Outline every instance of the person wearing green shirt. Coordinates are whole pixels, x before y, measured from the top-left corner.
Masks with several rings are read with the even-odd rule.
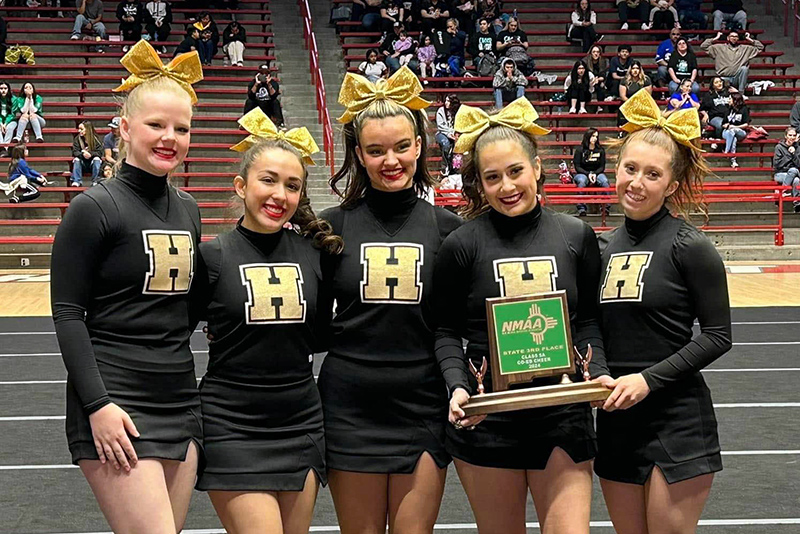
[[[13,110],[18,122],[16,134],[13,141],[18,143],[29,124],[33,131],[37,142],[43,142],[42,128],[47,124],[43,116],[43,101],[41,96],[37,94],[35,87],[31,82],[25,82],[22,87],[19,94],[14,100]]]

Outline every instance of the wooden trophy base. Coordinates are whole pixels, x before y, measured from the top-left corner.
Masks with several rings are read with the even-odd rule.
[[[496,413],[542,407],[603,400],[607,399],[612,391],[598,383],[586,382],[572,383],[490,393],[472,396],[467,404],[461,407],[467,416]]]

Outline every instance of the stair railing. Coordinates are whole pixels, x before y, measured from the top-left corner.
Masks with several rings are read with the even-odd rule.
[[[332,123],[327,106],[327,97],[319,59],[319,56],[310,8],[307,0],[298,0],[303,20],[303,29],[305,46],[309,53],[310,71],[312,82],[316,90],[316,105],[318,113],[318,122],[323,126],[323,144],[326,162],[330,169],[331,176],[335,173],[334,139]]]

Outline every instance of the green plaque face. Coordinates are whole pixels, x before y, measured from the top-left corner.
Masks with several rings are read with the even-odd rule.
[[[498,370],[492,374],[506,384],[541,376],[549,376],[564,373],[571,373],[574,369],[571,335],[566,302],[566,293],[562,291],[544,294],[520,297],[487,299],[490,333],[490,350],[492,358],[492,368]],[[500,390],[507,389],[501,386]]]

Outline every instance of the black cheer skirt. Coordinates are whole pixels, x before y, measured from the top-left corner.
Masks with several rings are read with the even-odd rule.
[[[203,464],[202,427],[200,416],[200,402],[194,370],[178,373],[150,373],[118,367],[97,361],[99,371],[111,401],[124,410],[131,418],[140,434],[139,438],[130,437],[138,458],[151,458],[184,461],[189,444],[194,441],[198,448],[199,469]],[[73,465],[84,459],[97,460],[98,458],[92,435],[89,416],[85,411],[76,391],[68,379],[66,395],[66,432]]]
[[[640,403],[627,410],[620,410],[609,413],[598,410],[597,429],[599,449],[594,468],[599,477],[612,481],[644,485],[655,465],[659,467],[669,484],[722,470],[722,463],[716,421],[710,392],[701,374],[696,374],[676,384],[650,394]]]
[[[437,364],[433,361],[387,364],[350,360],[330,354],[324,360],[318,381],[324,412],[328,468],[346,471],[373,473],[412,473],[421,455],[427,451],[440,468],[446,467],[451,460],[444,447],[445,429],[447,425],[447,404],[446,388]]]
[[[326,485],[325,452],[322,412],[319,394],[312,375],[300,382],[272,385],[235,382],[207,375],[200,386],[203,415],[203,424],[206,466],[197,483],[197,489],[206,491],[302,491],[309,471],[313,470],[319,482]]]
[[[588,403],[582,403],[499,413],[489,415],[472,430],[457,429],[448,424],[447,433],[447,449],[453,457],[476,466],[509,469],[544,470],[555,447],[565,450],[575,464],[593,459],[598,451],[591,408]],[[490,369],[484,381],[487,393],[492,391]],[[536,384],[558,383],[559,377],[538,380]],[[469,378],[471,390],[477,391],[477,382],[471,374]]]

